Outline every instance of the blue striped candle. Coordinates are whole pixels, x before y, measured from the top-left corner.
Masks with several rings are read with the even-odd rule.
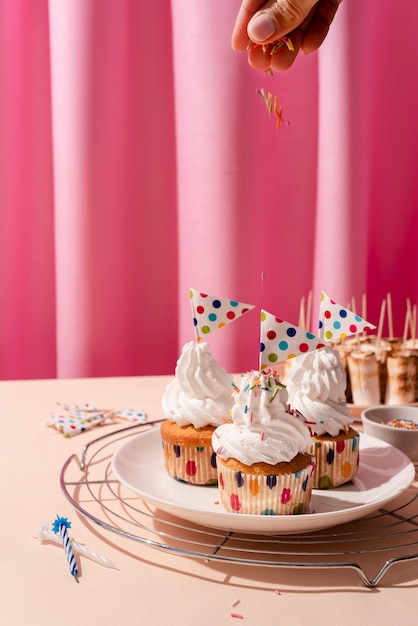
[[[68,530],[67,529],[71,527],[71,522],[69,522],[67,518],[64,518],[57,515],[57,517],[52,524],[52,528],[54,532],[60,534],[63,545],[71,574],[75,579],[78,583],[78,570],[76,560],[74,554],[71,540],[68,534]]]

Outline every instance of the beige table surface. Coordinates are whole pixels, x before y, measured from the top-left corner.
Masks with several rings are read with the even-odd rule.
[[[78,513],[64,495],[59,480],[61,469],[71,454],[79,454],[86,443],[101,434],[115,430],[115,426],[101,427],[68,440],[46,425],[55,401],[74,403],[87,401],[112,408],[143,407],[151,420],[162,419],[160,399],[169,377],[129,378],[0,382],[0,412],[2,440],[1,467],[0,622],[3,626],[145,625],[158,624],[196,626],[242,623],[257,626],[305,624],[332,626],[358,624],[401,624],[405,626],[418,624],[418,559],[398,564],[389,570],[377,588],[367,588],[352,570],[299,570],[219,563],[187,558],[138,543],[102,528]],[[70,576],[62,547],[40,543],[33,535],[32,529],[43,524],[51,524],[57,514],[69,518],[72,523],[70,534],[76,540],[112,560],[120,569],[109,569],[82,557],[79,585]]]

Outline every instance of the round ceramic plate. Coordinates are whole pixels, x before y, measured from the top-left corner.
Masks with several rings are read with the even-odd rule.
[[[165,471],[159,427],[146,431],[130,439],[118,448],[112,457],[112,469],[118,480],[156,508],[186,520],[209,527],[236,532],[289,534],[309,532],[330,527],[360,518],[376,510],[408,488],[415,476],[414,466],[402,452],[387,443],[364,434],[360,434],[360,463],[358,473],[353,482],[331,490],[313,490],[311,512],[300,515],[264,516],[228,513],[219,502],[218,487],[193,486],[173,479]]]

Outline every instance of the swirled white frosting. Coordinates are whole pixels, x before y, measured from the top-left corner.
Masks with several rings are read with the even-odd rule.
[[[342,429],[346,429],[353,420],[349,417],[350,410],[346,404],[345,390],[346,386],[346,375],[337,351],[327,345],[322,349],[307,353],[302,357],[297,357],[291,367],[287,384],[287,389],[291,408],[301,413],[305,418],[312,432],[317,435],[328,433],[332,436],[336,436]]]
[[[250,372],[244,375],[231,413],[233,422],[221,426],[216,429],[212,437],[212,444],[214,449],[221,458],[235,458],[248,466],[258,462],[263,462],[274,465],[280,462],[287,462],[291,460],[300,452],[306,452],[311,444],[310,436],[302,418],[286,412],[285,404],[287,400],[287,393],[275,373],[271,371],[261,372]]]
[[[191,424],[198,429],[208,425],[218,426],[230,418],[230,412],[233,402],[233,379],[215,360],[211,353],[209,345],[205,342],[200,343],[190,342],[184,345],[182,353],[177,362],[174,379],[169,383],[162,398],[162,406],[165,417],[181,426]]]

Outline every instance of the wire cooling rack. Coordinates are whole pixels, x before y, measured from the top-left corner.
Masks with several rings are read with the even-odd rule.
[[[146,546],[189,558],[202,559],[206,562],[218,562],[277,568],[289,568],[354,570],[366,587],[377,587],[389,569],[395,564],[418,560],[418,491],[412,488],[373,514],[361,519],[323,531],[293,535],[262,534],[257,535],[218,530],[197,525],[157,510],[119,482],[112,474],[111,461],[114,452],[126,438],[159,426],[160,421],[143,425],[131,426],[96,438],[83,448],[80,457],[73,455],[65,462],[60,475],[61,487],[66,497],[78,512],[102,528]]]

